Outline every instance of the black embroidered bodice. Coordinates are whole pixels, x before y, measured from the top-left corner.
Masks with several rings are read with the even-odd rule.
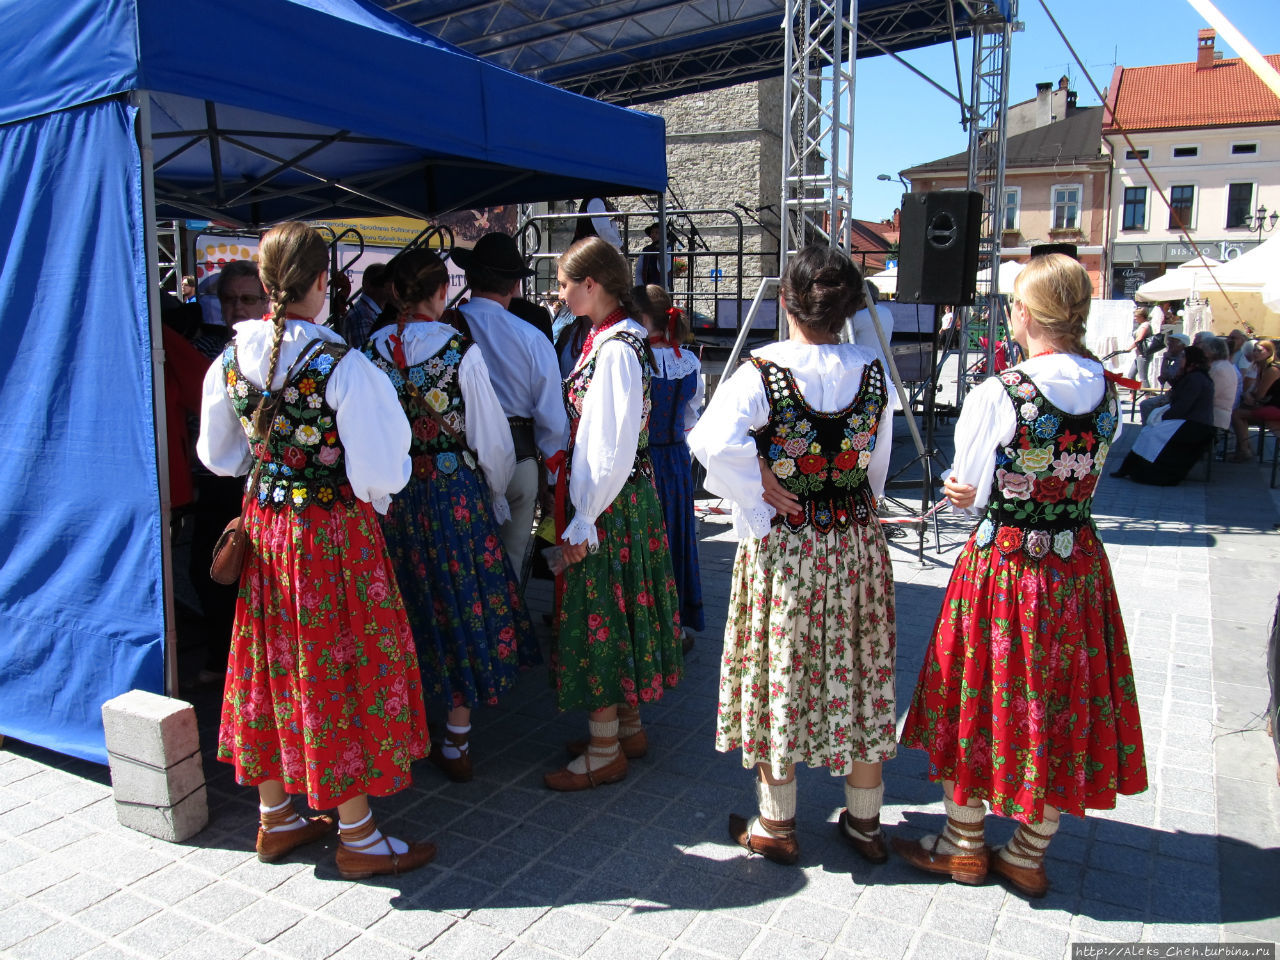
[[[864,526],[874,519],[874,500],[867,481],[867,470],[876,444],[878,427],[888,401],[884,370],[878,359],[865,366],[858,391],[848,407],[829,413],[815,410],[804,399],[790,370],[759,357],[751,359],[765,383],[770,409],[769,422],[754,433],[759,453],[785,488],[801,500],[804,512],[790,516],[775,515],[773,525],[784,524],[794,531],[809,526],[825,533],[835,527],[846,529],[852,521]]]
[[[224,351],[222,361],[227,392],[250,442],[251,451],[256,462],[245,485],[252,490],[256,473],[256,499],[262,506],[279,511],[287,507],[298,513],[312,503],[328,510],[336,500],[352,504],[355,499],[346,475],[343,449],[339,442],[334,410],[325,399],[326,388],[333,369],[350,348],[342,343],[324,342],[280,390],[279,404],[267,438],[259,443],[253,439],[252,420],[263,392],[243,375],[233,342]]]
[[[998,449],[989,501],[974,541],[981,549],[994,543],[1004,555],[1022,550],[1034,559],[1043,558],[1051,551],[1066,560],[1077,547],[1092,554],[1097,542],[1091,514],[1093,494],[1117,428],[1119,409],[1115,388],[1109,382],[1096,408],[1081,414],[1069,414],[1052,404],[1038,386],[1020,370],[1009,370],[999,376],[1016,413],[1017,423],[1011,442]]]
[[[636,353],[642,374],[643,388],[641,423],[635,462],[628,480],[633,480],[642,474],[652,480],[652,466],[649,454],[649,434],[648,427],[651,409],[651,381],[656,373],[651,352],[646,341],[626,330],[614,334],[610,339],[627,345]],[[571,463],[585,396],[595,373],[599,352],[598,348],[583,366],[574,371],[563,383],[564,399],[570,427],[569,447],[566,453],[566,463]]]
[[[465,411],[458,373],[463,357],[475,343],[462,335],[453,335],[435,354],[423,361],[403,369],[377,352],[370,341],[363,351],[388,377],[395,389],[412,428],[411,453],[414,476],[423,479],[453,475],[462,463],[473,471],[478,467],[474,455],[465,443]],[[440,420],[447,424],[453,435],[440,426]],[[428,408],[439,416],[439,420],[428,412]]]

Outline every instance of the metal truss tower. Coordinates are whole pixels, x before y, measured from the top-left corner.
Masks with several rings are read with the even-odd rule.
[[[786,0],[785,28],[783,115],[780,270],[784,270],[787,257],[809,243],[824,242],[849,252],[852,185],[852,127],[858,0]]]
[[[1007,126],[1004,122],[1008,104],[1009,52],[1017,11],[1016,0],[1013,0],[1009,18],[1004,18],[994,7],[972,19],[973,43],[968,159],[968,189],[981,192],[983,196],[978,265],[979,272],[989,269],[990,283],[986,293],[978,292],[969,317],[982,317],[986,311],[987,371],[994,370],[994,353],[1003,314],[1003,303],[999,297],[998,279],[1003,211]],[[962,370],[966,367],[967,338],[962,338],[961,355]],[[961,400],[966,387],[966,377],[960,377]]]

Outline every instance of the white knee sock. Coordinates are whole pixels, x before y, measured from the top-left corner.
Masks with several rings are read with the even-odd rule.
[[[346,839],[342,838],[342,844],[353,851],[378,855],[385,855],[391,853],[402,854],[408,851],[408,845],[397,838],[385,836],[375,827],[370,835],[358,841],[350,842]],[[351,824],[339,822],[339,828],[340,832],[354,829],[363,826],[373,818],[371,812],[356,822]]]
[[[878,819],[882,804],[884,789],[883,783],[871,788],[857,788],[850,785],[846,781],[844,787],[846,806],[849,817],[861,820]],[[862,839],[867,839],[879,832],[878,830]]]
[[[935,835],[929,835],[921,839],[921,843],[927,848],[945,855],[975,854],[984,846],[984,824],[986,812],[985,806],[979,802],[976,806],[958,804],[951,798],[944,795],[943,800],[948,819],[947,826],[934,844]],[[956,823],[961,824],[961,828],[957,830]]]
[[[638,706],[621,703],[616,706],[619,723],[618,736],[622,738],[634,735],[642,730]]]
[[[754,836],[776,836],[761,823],[761,818],[773,821],[794,821],[797,807],[797,781],[793,778],[789,782],[775,785],[757,779],[756,786],[758,800],[759,816],[752,821],[751,831]]]
[[[445,730],[453,735],[462,742],[456,745],[447,735],[443,740],[441,747],[443,756],[448,759],[455,759],[465,753],[469,752],[469,734],[472,728],[470,722],[463,726],[456,726],[447,722]]]
[[[302,818],[292,808],[293,802],[291,798],[287,798],[278,805],[270,807],[260,804],[260,814],[279,814],[288,808],[292,814],[292,819],[280,824],[262,828],[269,833],[280,833],[299,829],[307,825],[307,821]]]
[[[1019,823],[1014,835],[1009,844],[997,848],[997,855],[1012,865],[1027,868],[1034,868],[1041,865],[1046,851],[1053,836],[1059,828],[1060,820],[1051,821],[1046,819],[1034,826]]]
[[[569,763],[567,769],[571,772],[578,774],[587,773],[588,767],[593,771],[601,768],[616,759],[620,752],[618,741],[619,721],[615,719],[611,721],[597,721],[589,720],[590,741],[586,752]],[[603,740],[611,741],[606,745],[598,742]]]

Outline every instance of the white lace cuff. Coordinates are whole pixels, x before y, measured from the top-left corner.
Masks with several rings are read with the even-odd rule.
[[[506,498],[497,494],[493,494],[493,516],[496,525],[501,526],[511,519],[511,512],[510,507]]]
[[[371,500],[370,503],[379,515],[386,515],[391,503],[391,496],[387,495],[382,495]]]
[[[564,532],[562,539],[571,544],[580,544],[585,542],[590,549],[598,547],[598,541],[595,523],[587,521],[584,517],[578,515],[570,522]]]

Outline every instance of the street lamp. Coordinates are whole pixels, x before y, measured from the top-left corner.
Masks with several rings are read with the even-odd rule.
[[[1269,231],[1275,228],[1280,218],[1280,212],[1273,211],[1269,215],[1265,205],[1260,205],[1253,215],[1244,217],[1243,224],[1248,230],[1258,230],[1258,241],[1261,245],[1263,231]]]
[[[881,173],[875,178],[880,181],[890,182],[895,179],[901,184],[905,192],[911,192],[910,184],[899,175],[892,175]]]

